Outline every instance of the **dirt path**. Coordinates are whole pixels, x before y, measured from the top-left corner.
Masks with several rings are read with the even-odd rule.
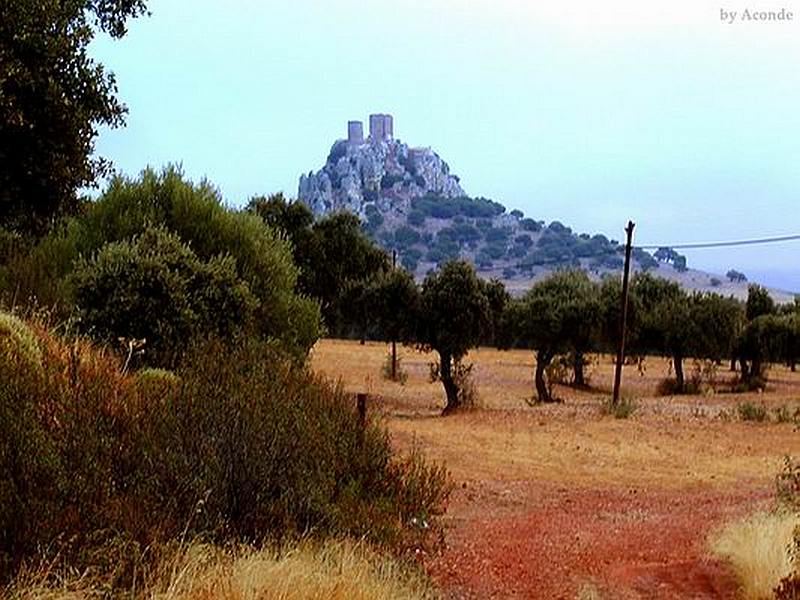
[[[430,574],[450,598],[541,598],[545,599],[602,598],[639,599],[734,598],[737,585],[724,566],[708,558],[707,535],[715,526],[769,501],[771,489],[737,489],[726,492],[701,490],[684,492],[639,490],[579,489],[497,481],[469,484],[456,490],[449,513],[448,549],[428,564]]]
[[[600,408],[614,374],[610,356],[596,356],[589,371],[595,390],[558,387],[561,404],[531,407],[525,399],[530,397],[533,355],[526,351],[500,351],[482,348],[469,354],[481,409],[440,418],[443,390],[428,380],[430,356],[402,348],[403,368],[410,376],[404,386],[379,377],[387,352],[386,345],[327,340],[314,349],[314,364],[321,372],[342,380],[348,391],[369,393],[371,410],[382,417],[399,452],[418,446],[430,460],[446,465],[457,484],[446,519],[446,552],[427,559],[427,569],[448,598],[522,598],[604,600],[736,598],[736,585],[726,567],[710,558],[708,536],[715,528],[771,504],[775,475],[782,469],[784,455],[800,456],[800,435],[784,417],[800,410],[800,374],[773,365],[767,394],[712,393],[675,397],[657,395],[658,385],[671,374],[669,362],[650,356],[641,370],[627,369],[622,392],[636,399],[636,413],[621,421],[602,414]],[[737,410],[745,403],[763,407],[770,418],[760,422],[744,421]],[[731,373],[721,370],[716,383],[730,384]]]

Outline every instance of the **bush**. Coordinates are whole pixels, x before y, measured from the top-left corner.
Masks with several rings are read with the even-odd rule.
[[[633,414],[638,407],[636,402],[632,398],[622,397],[615,405],[612,398],[607,398],[603,403],[600,410],[601,414],[605,416],[611,415],[616,419],[627,419]]]
[[[128,242],[151,227],[162,227],[190,246],[197,258],[204,263],[223,260],[222,256],[228,255],[238,279],[246,283],[256,302],[252,327],[262,338],[277,338],[299,358],[303,357],[321,334],[320,310],[317,304],[297,294],[298,270],[294,263],[289,242],[265,224],[257,214],[226,208],[216,188],[206,181],[196,184],[185,180],[179,169],[168,167],[159,173],[151,169],[144,170],[137,179],[114,177],[98,200],[85,204],[80,215],[67,221],[42,240],[12,257],[0,273],[0,280],[7,279],[14,289],[0,290],[2,296],[49,307],[57,305],[57,316],[66,317],[72,312],[71,291],[66,282],[80,255],[90,261],[107,243]]]
[[[0,312],[0,372],[5,372],[13,368],[38,374],[41,372],[42,354],[33,331],[20,319],[11,314]]]
[[[129,585],[146,548],[187,536],[199,535],[220,543],[274,539],[310,531],[320,535],[353,535],[391,546],[421,541],[415,519],[431,519],[443,511],[449,488],[443,468],[428,466],[418,455],[400,460],[393,459],[386,433],[371,419],[362,430],[349,394],[291,363],[275,345],[240,337],[229,344],[217,339],[193,342],[174,375],[161,371],[143,371],[134,376],[122,374],[119,360],[81,340],[63,341],[36,329],[42,354],[43,378],[35,379],[16,362],[0,361],[0,423],[0,581],[9,576],[18,564],[47,548],[77,572],[89,567],[118,574],[114,585]]]
[[[399,248],[406,248],[412,246],[420,241],[420,234],[414,229],[408,226],[401,226],[395,230],[394,235],[395,242]]]
[[[411,210],[408,214],[407,221],[410,226],[416,227],[420,227],[424,225],[425,221],[425,213],[419,210]]]
[[[682,387],[680,386],[675,378],[665,378],[657,384],[656,393],[660,396],[687,395],[697,394],[701,392],[701,386],[699,382],[693,380],[685,381]]]
[[[220,256],[203,263],[178,237],[162,228],[150,228],[132,240],[107,244],[92,260],[80,260],[71,278],[82,329],[96,339],[113,345],[120,340],[145,340],[144,364],[174,368],[182,352],[192,338],[200,334],[215,334],[229,338],[254,318],[256,303],[247,285],[238,278],[234,260],[229,256]]]
[[[219,193],[207,180],[196,184],[186,180],[178,169],[169,167],[158,173],[151,169],[144,170],[137,179],[115,177],[98,200],[88,205],[86,213],[69,224],[70,237],[79,252],[88,257],[99,251],[105,243],[124,241],[143,234],[149,226],[162,226],[188,244],[201,261],[208,262],[222,255],[230,255],[239,278],[246,283],[257,301],[252,329],[264,338],[278,338],[298,356],[303,356],[320,335],[319,306],[295,294],[298,275],[289,243],[266,225],[258,215],[229,209],[223,203]]]
[[[737,413],[742,421],[749,421],[762,422],[768,419],[768,412],[766,406],[763,404],[756,404],[747,400],[747,402],[743,402],[737,405]]]
[[[135,374],[135,384],[137,392],[141,399],[149,405],[154,402],[169,401],[176,401],[180,394],[182,383],[181,378],[172,371],[156,368],[146,368],[139,371]]]
[[[404,250],[401,254],[401,265],[408,271],[413,273],[417,269],[419,261],[422,257],[422,252],[414,248]]]

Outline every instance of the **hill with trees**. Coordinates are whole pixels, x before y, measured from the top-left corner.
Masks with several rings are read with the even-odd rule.
[[[429,148],[410,148],[407,144],[389,137],[374,140],[372,136],[362,140],[339,140],[334,143],[324,166],[319,171],[301,175],[297,197],[318,216],[347,211],[358,216],[367,235],[390,253],[396,252],[399,262],[420,281],[428,272],[453,259],[464,259],[474,264],[479,275],[485,279],[500,279],[513,293],[520,294],[556,270],[581,269],[597,281],[605,274],[621,271],[624,259],[624,244],[601,233],[578,232],[560,221],[547,222],[516,209],[509,211],[502,203],[483,197],[471,197],[462,188],[460,178],[451,173],[448,163]],[[665,247],[650,253],[640,248],[633,249],[633,271],[652,273],[694,291],[711,291],[744,299],[747,295],[747,276],[732,268],[725,277],[688,268],[687,258],[671,248]],[[792,295],[773,290],[773,296],[780,302],[791,302]]]

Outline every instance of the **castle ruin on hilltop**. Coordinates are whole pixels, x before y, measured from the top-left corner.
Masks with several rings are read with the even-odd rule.
[[[393,139],[393,119],[392,115],[386,114],[371,114],[369,117],[369,141],[388,141]],[[364,144],[363,122],[359,121],[348,121],[348,136],[347,140],[349,144]]]

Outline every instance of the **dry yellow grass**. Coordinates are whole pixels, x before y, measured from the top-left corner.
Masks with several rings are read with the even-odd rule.
[[[131,592],[129,597],[159,600],[417,600],[437,598],[425,579],[363,545],[350,542],[329,542],[323,545],[303,543],[279,556],[268,550],[241,549],[229,552],[210,545],[193,544],[161,565],[161,569],[144,588]],[[9,592],[9,598],[16,600],[79,600],[105,596],[102,584],[89,579],[65,580],[55,583],[38,580],[35,573],[20,580]]]
[[[667,361],[648,357],[643,377],[634,366],[625,368],[625,392],[636,398],[638,408],[631,419],[621,420],[600,416],[600,406],[613,373],[609,357],[597,357],[589,370],[595,390],[581,391],[562,386],[557,391],[566,401],[561,405],[531,407],[524,401],[531,396],[532,352],[479,349],[469,355],[483,409],[440,419],[438,415],[444,402],[441,385],[428,382],[428,364],[433,357],[405,347],[399,352],[409,376],[405,386],[382,379],[381,369],[388,346],[380,344],[323,339],[313,350],[313,364],[316,370],[341,380],[349,391],[367,391],[373,399],[372,408],[381,412],[396,444],[405,448],[416,441],[430,458],[443,461],[457,479],[522,479],[605,486],[651,484],[669,488],[702,485],[727,485],[740,482],[768,483],[780,468],[784,454],[800,455],[800,440],[790,424],[740,422],[735,415],[736,405],[742,401],[763,402],[771,409],[786,405],[791,411],[800,405],[800,375],[783,368],[772,369],[772,389],[764,394],[725,394],[671,397],[656,397],[657,383],[670,373]],[[731,377],[724,367],[720,368],[719,377]]]
[[[752,515],[728,525],[711,538],[711,547],[714,554],[730,562],[741,586],[741,596],[746,600],[764,600],[773,598],[773,590],[782,578],[788,575],[793,568],[788,551],[792,542],[793,531],[800,523],[800,516],[787,512],[763,512]]]
[[[192,546],[184,555],[165,589],[152,595],[154,600],[191,600],[197,598],[236,600],[245,598],[279,600],[391,600],[432,598],[433,594],[422,579],[409,574],[393,562],[377,555],[364,546],[341,542],[331,542],[322,546],[302,545],[279,557],[267,551],[247,551],[230,554],[208,546]]]

